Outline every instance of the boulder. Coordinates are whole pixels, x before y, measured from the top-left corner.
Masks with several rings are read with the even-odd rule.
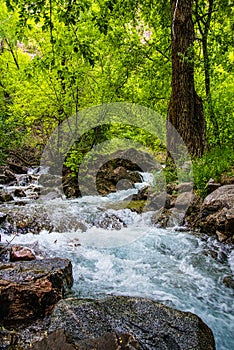
[[[202,231],[210,235],[216,234],[218,239],[221,241],[224,241],[228,239],[233,240],[234,234],[234,185],[225,185],[220,187],[207,196],[204,201],[201,207],[200,212],[196,221],[196,226]]]
[[[71,262],[67,259],[53,258],[47,258],[40,260],[11,262],[1,263],[0,266],[0,303],[1,307],[0,322],[4,324],[15,324],[23,322],[27,322],[36,318],[45,316],[51,313],[55,305],[64,295],[66,288],[70,288],[73,282]]]
[[[189,207],[190,203],[192,203],[194,199],[194,195],[193,192],[182,192],[181,194],[180,192],[176,198],[175,203],[175,207],[181,210],[185,210]]]
[[[149,191],[149,186],[144,186],[143,188],[139,189],[137,194],[133,194],[131,197],[131,198],[133,201],[146,200],[148,199]],[[125,199],[128,200],[128,199],[129,198]]]
[[[118,296],[113,296],[102,300],[93,300],[67,299],[59,302],[56,306],[51,317],[51,324],[48,330],[49,335],[55,338],[56,334],[60,331],[64,339],[70,339],[70,344],[72,343],[74,347],[85,350],[92,349],[108,350],[135,349],[161,350],[165,349],[182,350],[192,349],[201,350],[211,350],[215,349],[214,338],[212,332],[206,324],[197,316],[191,313],[175,310],[153,301],[147,299]],[[39,342],[34,349],[45,349],[46,347],[38,347]],[[51,346],[46,349],[53,349]]]

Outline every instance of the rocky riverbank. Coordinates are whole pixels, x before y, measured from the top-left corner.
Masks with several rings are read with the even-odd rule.
[[[95,300],[63,299],[72,284],[71,262],[67,259],[49,258],[35,246],[29,247],[13,246],[9,245],[1,245],[0,282],[1,323],[0,342],[2,348],[9,349],[33,348],[38,349],[127,349],[187,349],[189,344],[195,344],[195,349],[215,349],[211,331],[198,317],[189,313],[180,312],[146,299],[113,296],[102,301]],[[112,204],[100,203],[100,207],[95,208],[95,216],[85,217],[79,216],[82,210],[73,211],[69,206],[69,215],[64,216],[65,208],[59,192],[54,190],[53,185],[58,182],[58,190],[61,182],[56,175],[45,174],[39,169],[35,172],[20,174],[14,173],[13,169],[5,168],[1,178],[3,191],[6,195],[1,195],[2,209],[0,216],[1,228],[5,234],[26,234],[30,232],[36,234],[43,230],[61,232],[68,230],[79,230],[84,231],[91,225],[100,228],[119,230],[128,226],[118,212],[125,208],[138,213],[155,211],[152,217],[152,224],[164,228],[178,224],[180,230],[191,228],[215,236],[224,243],[233,244],[233,184],[214,186],[208,197],[203,201],[194,195],[191,182],[178,185],[168,185],[166,191],[158,193],[148,186],[142,187],[133,195],[123,201]],[[111,176],[106,176],[115,182],[114,187],[120,181],[131,175],[132,185],[142,179],[137,170],[126,170],[118,163],[116,169],[111,164]],[[46,185],[44,195],[40,197],[41,186],[37,183],[40,176],[44,177],[43,181]],[[60,198],[59,207],[50,208],[50,203],[46,206],[47,201]],[[225,285],[232,289],[233,281],[231,276],[226,276]],[[109,188],[108,182],[103,188]],[[111,187],[111,193],[117,188]],[[62,220],[58,219],[63,212]],[[107,173],[107,168],[102,171]],[[75,242],[76,247],[80,242]]]
[[[1,309],[0,322],[1,326],[0,335],[0,349],[42,349],[60,350],[69,349],[81,349],[85,350],[92,349],[112,350],[131,349],[184,349],[193,348],[197,350],[210,349],[216,349],[212,332],[209,328],[200,318],[193,314],[176,310],[147,299],[114,296],[101,300],[90,300],[73,298],[63,299],[66,291],[72,286],[73,280],[71,262],[66,259],[43,257],[40,250],[22,246],[0,245],[0,301]]]
[[[135,194],[112,206],[101,207],[100,217],[94,226],[107,228],[126,227],[125,223],[116,215],[109,216],[101,211],[112,208],[117,211],[126,208],[139,213],[147,211],[153,211],[152,224],[163,228],[176,226],[183,226],[187,229],[215,236],[218,241],[229,244],[234,244],[234,177],[223,177],[221,183],[216,183],[211,179],[207,185],[208,196],[204,199],[194,193],[192,183],[170,184],[162,191],[157,191],[148,186],[142,188]],[[65,229],[69,230],[76,229],[86,230],[92,223],[83,222],[76,216],[63,217],[63,222],[58,222],[56,218],[52,217],[47,209],[29,208],[26,204],[33,200],[41,199],[46,201],[65,196],[74,198],[81,194],[77,183],[68,171],[62,179],[57,175],[46,174],[40,167],[30,171],[24,166],[11,161],[8,166],[0,168],[0,202],[3,206],[0,213],[0,224],[5,233],[25,233],[30,232],[39,233],[42,229],[61,232]],[[121,189],[132,188],[135,184],[143,181],[136,164],[128,160],[124,152],[118,152],[114,159],[104,164],[98,172],[96,182],[98,194],[104,195],[115,192],[121,184]],[[144,162],[146,169],[152,169],[154,165],[151,158],[145,156]],[[85,194],[93,192],[92,183],[87,180]],[[16,204],[16,208],[7,206],[8,202]],[[133,159],[135,155],[130,153]]]

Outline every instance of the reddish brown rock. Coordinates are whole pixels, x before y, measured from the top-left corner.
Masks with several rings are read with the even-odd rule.
[[[19,322],[26,322],[39,317],[42,317],[51,313],[55,305],[64,295],[66,288],[71,287],[73,282],[72,273],[72,267],[71,263],[68,259],[52,258],[54,259],[32,260],[34,261],[3,263],[0,266],[0,303],[1,307],[0,320],[3,324],[15,324]]]
[[[18,261],[30,261],[35,259],[36,258],[34,254],[31,249],[30,249],[26,247],[19,246],[15,245],[17,246],[12,246],[10,252],[10,260],[11,262]]]

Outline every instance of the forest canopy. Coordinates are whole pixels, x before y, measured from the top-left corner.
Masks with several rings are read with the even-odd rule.
[[[172,55],[171,37],[172,23],[170,1],[158,0],[134,1],[130,0],[58,1],[44,0],[40,1],[0,0],[0,71],[0,139],[1,144],[0,161],[4,162],[12,150],[30,147],[41,152],[54,128],[70,116],[80,110],[104,103],[117,102],[132,102],[151,108],[166,118],[171,95]],[[194,0],[193,5],[194,43],[191,52],[181,55],[180,60],[184,62],[193,61],[195,88],[203,103],[208,149],[215,158],[218,154],[233,153],[234,117],[234,75],[233,71],[234,55],[234,8],[231,0]],[[121,133],[126,137],[136,139],[146,145],[150,144],[149,135],[138,130],[109,125],[99,131],[99,142]],[[86,135],[82,142],[82,147],[89,147],[92,143]],[[152,140],[151,147],[153,151],[158,149],[158,143]],[[229,170],[232,160],[223,166],[222,171]],[[94,137],[91,132],[90,139]]]

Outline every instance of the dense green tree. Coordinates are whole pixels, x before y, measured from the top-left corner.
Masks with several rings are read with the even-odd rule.
[[[0,66],[2,77],[0,87],[2,134],[6,134],[15,142],[17,132],[19,142],[27,143],[42,149],[53,129],[69,116],[84,108],[105,102],[124,101],[138,103],[154,109],[166,117],[171,91],[171,76],[172,68],[171,52],[179,69],[186,68],[190,73],[194,69],[196,89],[204,102],[209,144],[214,145],[219,141],[221,145],[233,140],[233,95],[234,91],[233,80],[233,8],[230,1],[194,0],[193,15],[195,27],[195,42],[190,42],[185,51],[179,50],[179,56],[175,54],[174,47],[171,43],[171,20],[170,1],[160,0],[133,1],[127,0],[112,1],[108,0],[90,1],[57,1],[1,0],[1,26],[0,39],[1,43]],[[112,134],[118,134],[123,129],[116,125],[99,132],[99,138],[108,137]],[[191,154],[202,154],[202,147],[198,146],[199,152],[191,148]],[[140,133],[131,132],[131,137],[136,138]],[[178,78],[182,71],[175,69]],[[182,136],[188,141],[189,137],[182,132]],[[182,6],[184,2],[178,1],[178,6]],[[178,123],[179,132],[182,125]],[[191,139],[190,144],[197,143]],[[177,3],[173,1],[172,8]]]

